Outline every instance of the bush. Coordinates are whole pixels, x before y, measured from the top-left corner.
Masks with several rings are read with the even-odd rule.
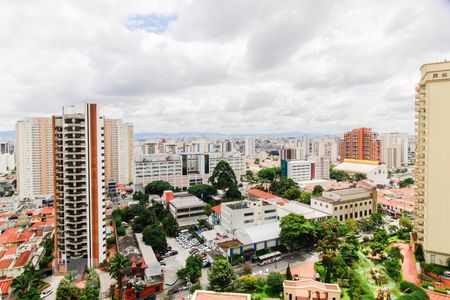
[[[284,281],[283,277],[280,273],[276,272],[270,272],[267,278],[267,284],[273,292],[278,293],[280,293],[283,289],[283,281]]]
[[[424,300],[429,299],[428,295],[427,294],[424,290],[414,284],[414,283],[403,281],[400,284],[400,289],[404,294],[397,298],[399,300]]]

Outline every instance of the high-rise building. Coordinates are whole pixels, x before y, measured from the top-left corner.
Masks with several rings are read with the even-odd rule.
[[[448,196],[448,173],[450,169],[450,159],[449,155],[450,141],[450,135],[446,132],[450,125],[448,114],[450,110],[450,62],[446,62],[426,64],[421,67],[421,78],[416,90],[416,172],[415,176],[416,190],[416,212],[415,225],[418,241],[423,247],[426,262],[447,265],[450,254],[450,235],[447,231],[450,227],[449,208],[450,202]]]
[[[1,142],[0,145],[0,154],[8,153],[9,154],[13,154],[14,152],[14,144],[9,142]]]
[[[106,257],[105,208],[104,151],[104,119],[99,117],[96,104],[85,104],[77,106],[67,106],[63,108],[63,114],[59,116],[54,116],[52,121],[53,135],[54,167],[54,201],[56,217],[55,235],[56,257],[61,270],[75,270],[82,271],[89,267],[97,267]]]
[[[329,162],[334,163],[338,161],[339,148],[339,144],[337,138],[338,137],[320,137],[311,140],[311,151],[308,156],[321,157],[328,159]]]
[[[133,125],[130,123],[124,123],[119,119],[110,119],[106,118],[104,130],[105,137],[104,142],[105,140],[105,180],[107,183],[111,182],[127,184],[132,181],[132,176],[133,153],[134,149],[133,140],[134,142],[133,133]]]
[[[17,122],[16,127],[15,161],[17,176],[17,187],[20,199],[31,198],[40,195],[53,193],[53,173],[52,138],[52,123],[51,118],[45,117],[38,118],[28,118]]]
[[[256,138],[248,136],[250,137],[245,137],[245,151],[244,151],[246,156],[253,156],[255,153],[255,139]]]
[[[385,133],[379,135],[381,142],[381,161],[387,165],[388,169],[397,169],[408,164],[408,135],[405,133]]]
[[[377,133],[372,132],[372,129],[368,128],[357,128],[345,133],[341,140],[340,147],[340,156],[341,160],[348,159],[364,160],[379,161],[381,157],[380,141]]]

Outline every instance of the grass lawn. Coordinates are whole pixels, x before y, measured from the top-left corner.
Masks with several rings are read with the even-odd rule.
[[[270,289],[270,288],[267,284],[263,286],[264,287],[258,286],[252,294],[252,299],[260,299],[273,298],[280,299],[280,298],[279,294],[275,293],[273,293]]]

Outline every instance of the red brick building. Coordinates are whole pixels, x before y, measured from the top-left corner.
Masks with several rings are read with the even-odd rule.
[[[381,157],[381,142],[378,138],[378,134],[373,132],[371,128],[357,128],[345,133],[343,137],[340,142],[340,154],[341,160],[348,159],[365,160],[376,161],[380,161]]]

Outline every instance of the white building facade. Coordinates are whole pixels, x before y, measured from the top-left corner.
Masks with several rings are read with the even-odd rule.
[[[397,169],[408,165],[408,135],[405,133],[386,133],[378,135],[381,140],[381,161],[387,165],[388,169]]]

